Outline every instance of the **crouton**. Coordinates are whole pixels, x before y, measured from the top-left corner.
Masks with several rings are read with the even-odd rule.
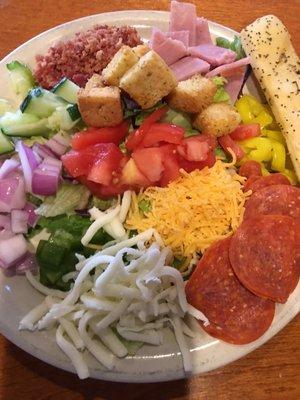
[[[167,95],[176,87],[177,83],[176,79],[173,73],[167,65],[159,55],[153,51],[149,51],[143,56],[140,59],[120,80],[120,88],[129,94],[131,98],[137,102],[143,110],[152,107],[160,100]]]
[[[206,109],[197,115],[193,122],[193,126],[198,129],[202,131],[213,135],[217,137],[229,134],[231,132],[238,126],[241,121],[241,117],[234,107],[226,103],[214,103],[209,105]]]
[[[217,90],[217,88],[213,81],[204,77],[200,75],[194,75],[193,77],[184,81],[179,82],[176,88],[169,94],[168,99],[168,105],[172,108],[190,113],[198,113],[202,111],[209,105],[213,102],[213,98]]]
[[[83,121],[89,126],[97,127],[114,126],[122,122],[123,118],[123,114],[122,110],[120,92],[119,88],[115,87],[93,87],[90,89],[85,88],[79,90],[78,97],[78,105]]]
[[[134,51],[138,58],[140,58],[148,52],[150,51],[150,49],[147,45],[143,44],[144,45],[139,45],[135,47],[132,48],[133,52]]]
[[[102,72],[102,76],[106,84],[110,86],[119,86],[119,82],[121,78],[132,66],[138,62],[139,58],[133,50],[133,49],[128,46],[122,46]]]
[[[85,89],[89,91],[91,89],[95,87],[101,87],[105,86],[103,80],[102,76],[98,74],[93,74],[89,80],[87,82],[85,86]]]

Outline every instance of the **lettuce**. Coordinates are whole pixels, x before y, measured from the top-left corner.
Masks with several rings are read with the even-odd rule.
[[[55,196],[50,196],[46,197],[42,204],[36,209],[36,213],[41,216],[50,217],[54,217],[58,215],[65,214],[71,214],[75,212],[75,210],[84,208],[87,205],[90,194],[88,190],[84,186],[76,184],[69,184],[63,183],[59,188]]]

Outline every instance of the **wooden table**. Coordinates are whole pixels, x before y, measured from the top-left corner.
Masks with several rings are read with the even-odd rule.
[[[92,380],[80,381],[73,375],[49,366],[25,353],[0,336],[0,399],[7,400],[48,399],[46,400],[83,399],[141,399],[150,400],[154,399],[241,400],[300,400],[300,317],[298,316],[284,329],[264,346],[238,361],[213,372],[187,380],[157,384],[116,384]],[[54,26],[70,20],[91,14],[124,9],[144,9],[167,10],[169,6],[169,0],[97,0],[93,1],[75,0],[41,0],[37,1],[27,0],[0,0],[0,59],[23,42],[43,31]],[[280,17],[289,29],[296,49],[300,54],[300,35],[299,26],[300,0],[259,0],[253,1],[231,0],[201,0],[197,2],[198,14],[237,30],[239,30],[259,16],[272,13]]]

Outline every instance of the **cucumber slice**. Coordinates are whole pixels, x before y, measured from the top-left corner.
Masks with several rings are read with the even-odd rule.
[[[7,112],[0,120],[0,126],[4,134],[10,136],[21,136],[28,137],[38,135],[42,136],[46,136],[51,130],[47,127],[47,119],[40,119],[36,116],[27,114],[22,114],[19,109],[16,113]]]
[[[67,102],[53,93],[49,91],[39,87],[30,90],[28,94],[21,104],[20,109],[23,113],[34,115],[41,118],[48,117],[59,107],[63,106],[67,106]]]
[[[12,151],[14,150],[14,146],[12,142],[0,131],[0,153],[1,155]]]
[[[70,103],[77,103],[77,95],[80,88],[74,83],[70,80],[65,77],[61,79],[61,81],[56,84],[52,90],[52,92],[59,96]]]
[[[48,128],[54,131],[61,131],[59,130],[67,131],[74,127],[80,119],[73,120],[70,115],[69,110],[70,107],[67,108],[63,107],[58,107],[48,119],[48,125],[47,123]]]
[[[35,82],[31,71],[26,65],[21,63],[18,61],[12,61],[6,65],[9,72],[11,83],[13,90],[18,97],[22,99],[26,96],[29,90],[35,86]]]
[[[13,111],[13,107],[9,101],[5,99],[1,99],[0,97],[0,117],[4,115],[5,113],[9,111]]]
[[[79,120],[77,119],[81,118],[81,115],[78,108],[77,104],[73,104],[73,105],[67,107],[67,109],[66,109],[69,114],[69,115],[73,122],[74,121]]]

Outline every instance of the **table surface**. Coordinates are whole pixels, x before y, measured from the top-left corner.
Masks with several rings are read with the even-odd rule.
[[[300,400],[300,317],[298,316],[284,329],[266,344],[242,359],[225,367],[191,379],[159,384],[119,384],[92,380],[80,381],[73,375],[47,365],[20,350],[0,335],[0,399],[6,400],[17,399],[60,399],[131,399],[187,399],[208,400],[212,399],[249,400]],[[64,22],[87,15],[118,10],[143,9],[168,10],[169,0],[96,0],[92,1],[78,0],[41,0],[34,2],[30,0],[0,0],[0,59],[22,43],[41,32]],[[256,18],[266,14],[274,14],[281,18],[290,31],[295,48],[300,54],[300,27],[299,23],[300,7],[300,0],[258,0],[254,1],[232,0],[202,0],[197,2],[198,14],[238,31]]]

